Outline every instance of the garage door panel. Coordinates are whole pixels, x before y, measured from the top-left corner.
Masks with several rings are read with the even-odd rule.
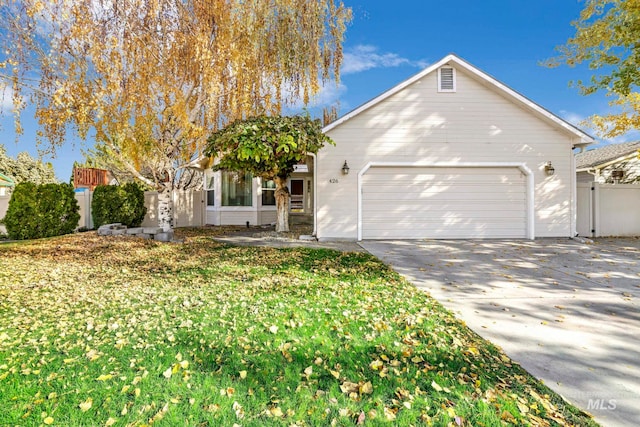
[[[527,217],[526,210],[526,179],[518,168],[421,168],[417,169],[397,168],[372,168],[363,176],[362,195],[362,231],[364,239],[389,238],[489,238],[525,237]]]
[[[496,192],[481,192],[464,189],[464,191],[446,192],[447,190],[414,192],[404,191],[405,189],[396,187],[394,191],[386,191],[382,192],[369,190],[363,191],[363,195],[366,195],[366,199],[372,201],[377,200],[383,202],[389,201],[390,199],[397,200],[403,200],[408,202],[415,201],[421,204],[420,200],[429,199],[439,201],[455,201],[460,200],[464,201],[493,202],[499,202],[507,199],[510,201],[522,201],[526,200],[526,196],[519,190],[515,188],[511,189],[506,189],[496,196]]]

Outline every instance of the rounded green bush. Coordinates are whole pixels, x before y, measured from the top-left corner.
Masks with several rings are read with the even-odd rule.
[[[73,232],[76,228],[80,219],[79,206],[72,186],[65,183],[36,185],[29,182],[24,182],[17,185],[13,191],[3,223],[6,227],[9,238],[19,240],[57,236]]]
[[[95,188],[92,199],[91,208],[94,227],[98,227],[104,224],[116,223],[120,223],[129,227],[136,227],[140,225],[144,219],[147,210],[144,204],[144,191],[135,183],[128,183],[123,186],[100,185]]]

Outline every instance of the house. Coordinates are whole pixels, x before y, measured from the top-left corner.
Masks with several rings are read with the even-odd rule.
[[[640,183],[640,141],[606,145],[600,148],[581,152],[576,155],[576,170],[578,182],[596,182],[601,184],[612,183]]]
[[[245,173],[230,171],[212,171],[209,165],[199,167],[204,168],[203,188],[205,192],[203,203],[205,207],[204,218],[204,223],[208,225],[260,225],[276,223],[275,191],[275,182],[252,177],[250,173]],[[298,165],[287,183],[291,195],[290,206],[290,212],[293,217],[303,217],[311,220],[313,213],[314,188],[313,181],[315,162],[315,157],[311,155]]]
[[[15,183],[13,179],[12,179],[6,175],[0,173],[0,196],[4,196],[9,194],[11,189],[15,187]]]
[[[573,149],[594,142],[592,137],[455,55],[448,55],[428,68],[349,113],[323,129],[337,144],[323,148],[317,155],[315,175],[316,182],[315,230],[318,240],[501,238],[572,237],[576,231],[576,179]]]

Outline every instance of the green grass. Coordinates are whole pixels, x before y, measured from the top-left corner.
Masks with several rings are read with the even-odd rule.
[[[494,346],[478,337],[437,303],[368,254],[321,250],[230,247],[213,242],[210,230],[185,230],[185,244],[165,244],[121,238],[101,238],[92,233],[0,246],[0,425],[123,426],[158,425],[162,426],[375,425],[495,426],[500,425],[596,425],[593,421],[532,378]]]

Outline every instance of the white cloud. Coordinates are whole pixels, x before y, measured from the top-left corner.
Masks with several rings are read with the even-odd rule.
[[[336,82],[332,80],[322,85],[322,86],[318,94],[316,94],[310,102],[311,106],[325,106],[335,104],[340,98],[347,90],[347,87],[342,83],[336,85]]]
[[[12,88],[7,86],[0,82],[0,113],[9,111],[9,112],[13,111],[14,106],[13,99],[13,92]]]
[[[379,53],[377,47],[370,45],[359,45],[345,52],[341,73],[344,75],[357,73],[371,69],[378,68],[385,68],[405,66],[424,68],[429,64],[423,60],[416,61],[401,57],[395,53]]]
[[[560,113],[561,118],[562,118],[566,121],[574,125],[579,127],[583,127],[588,117],[586,117],[577,113],[564,110],[561,110]]]

